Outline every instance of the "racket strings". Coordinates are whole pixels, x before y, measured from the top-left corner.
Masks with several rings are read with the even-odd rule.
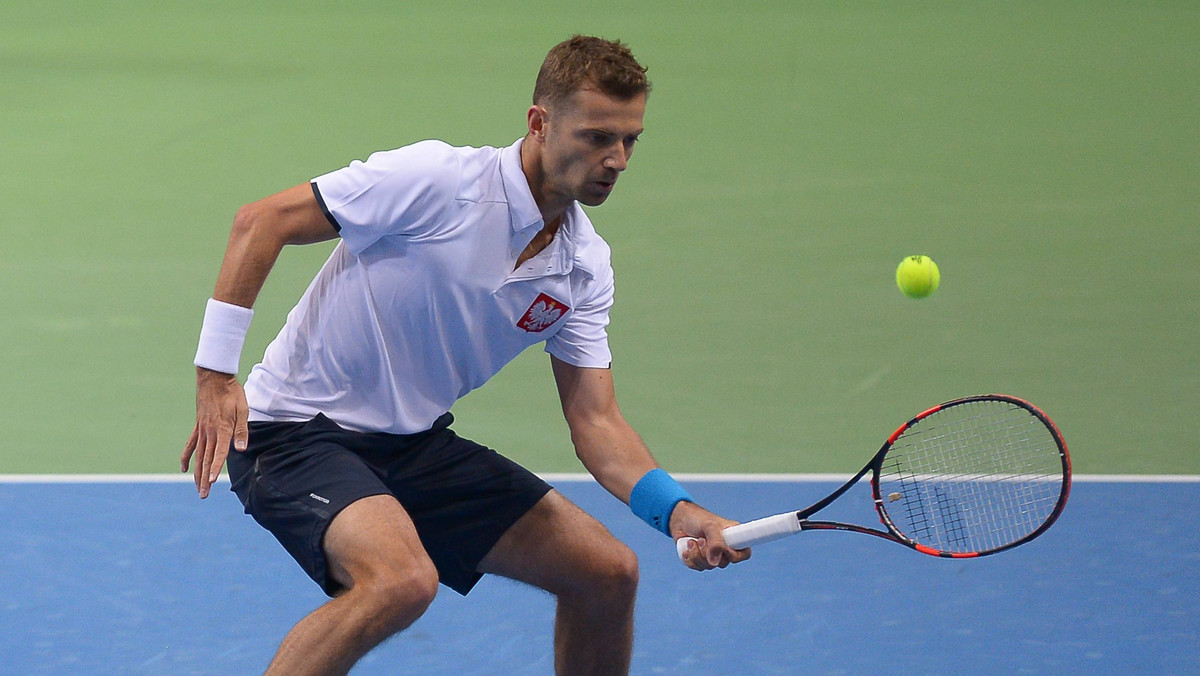
[[[878,473],[881,509],[899,533],[917,543],[941,551],[956,553],[984,552],[1006,546],[1030,536],[1053,514],[1062,492],[1063,472],[1061,454],[1054,436],[1043,422],[1026,409],[1003,400],[980,400],[942,409],[913,424],[895,440]]]

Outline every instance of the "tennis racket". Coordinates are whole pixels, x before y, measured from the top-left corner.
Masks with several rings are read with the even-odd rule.
[[[723,531],[726,542],[736,550],[810,530],[839,530],[868,534],[903,544],[921,553],[948,558],[967,558],[993,554],[1030,541],[1045,532],[1061,514],[1069,494],[1071,471],[1067,447],[1055,424],[1040,409],[1018,398],[992,394],[955,399],[925,411],[898,428],[860,472],[827,497],[798,512],[788,512],[729,527]],[[808,519],[844,494],[870,472],[875,509],[885,529]],[[678,555],[683,556],[692,537],[677,540]]]

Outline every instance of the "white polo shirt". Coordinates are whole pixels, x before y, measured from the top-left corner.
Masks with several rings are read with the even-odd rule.
[[[575,366],[604,368],[611,363],[606,331],[614,290],[609,248],[576,202],[567,210],[561,228],[547,248],[515,270],[516,259],[544,224],[520,165],[520,140],[506,148],[457,148],[433,140],[371,155],[367,160],[313,179],[314,193],[342,238],[250,375],[245,388],[253,420],[304,421],[321,412],[347,429],[410,434],[428,429],[455,401],[485,382],[529,346],[545,341],[545,351]]]

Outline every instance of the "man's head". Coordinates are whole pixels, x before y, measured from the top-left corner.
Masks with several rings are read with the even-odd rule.
[[[650,92],[651,84],[646,77],[646,69],[638,62],[625,44],[596,37],[576,35],[550,49],[537,76],[532,103],[552,110],[566,102],[577,92],[588,88],[620,100],[628,100]]]
[[[528,112],[528,132],[522,151],[524,167],[535,197],[545,213],[558,211],[574,200],[590,206],[602,204],[610,194],[620,173],[624,171],[640,134],[650,84],[645,75],[645,70],[622,43],[592,37],[576,36],[552,48],[539,72],[533,103]]]

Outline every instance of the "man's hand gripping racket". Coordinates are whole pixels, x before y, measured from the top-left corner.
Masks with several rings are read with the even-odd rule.
[[[966,558],[992,554],[1030,541],[1046,531],[1061,514],[1069,494],[1071,470],[1066,444],[1053,422],[1031,403],[1005,395],[981,395],[950,401],[923,412],[897,429],[860,472],[824,499],[800,511],[770,516],[724,529],[723,536],[731,548],[740,549],[786,537],[805,530],[840,530],[869,534],[909,546],[919,552],[940,557]],[[876,512],[886,531],[852,524],[808,519],[845,493],[869,473]],[[679,538],[676,547],[682,559],[692,538]]]

